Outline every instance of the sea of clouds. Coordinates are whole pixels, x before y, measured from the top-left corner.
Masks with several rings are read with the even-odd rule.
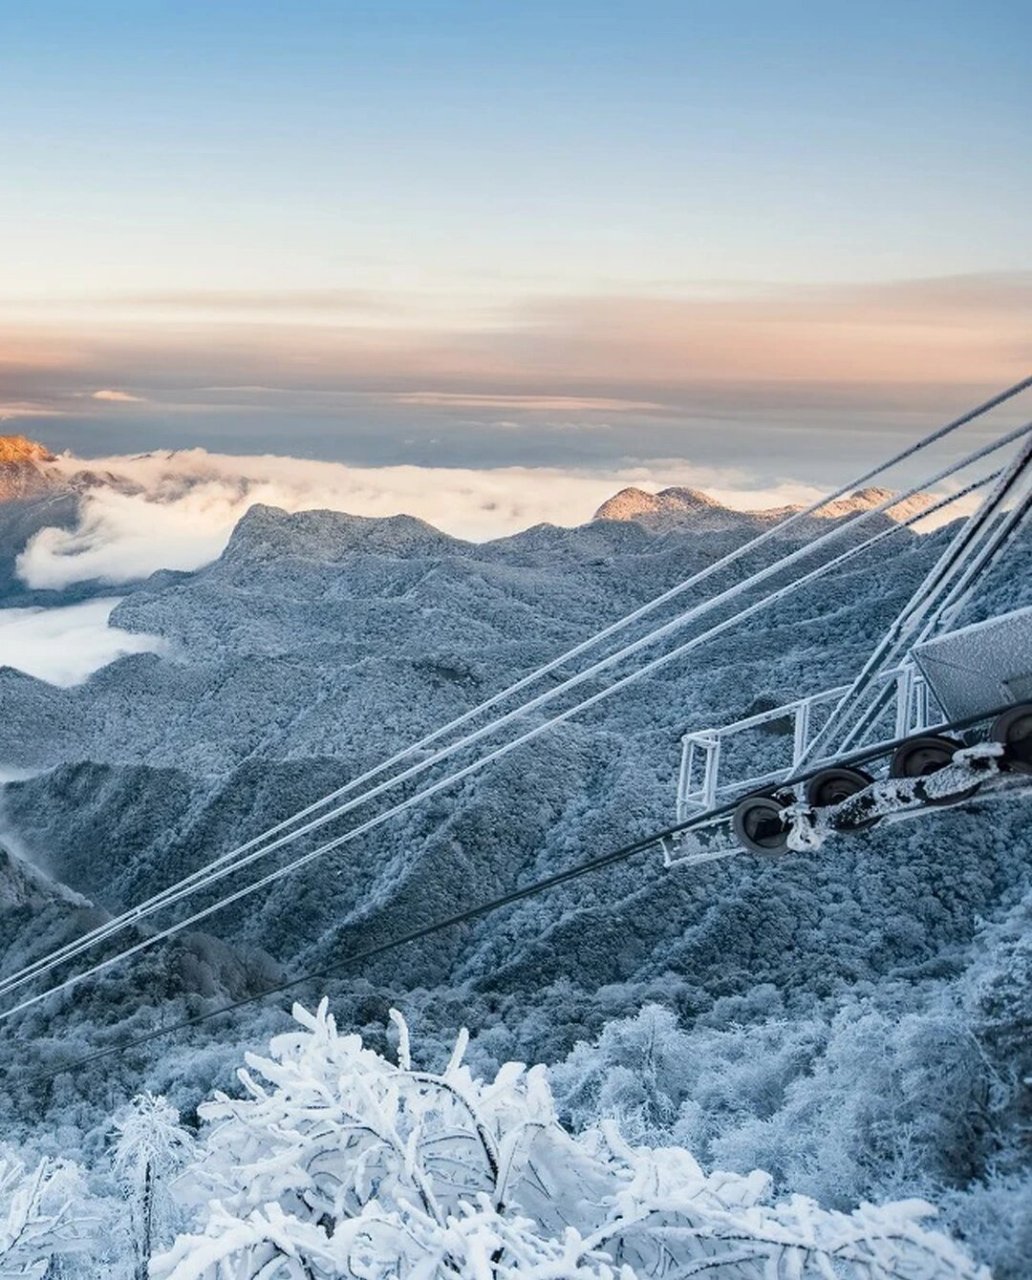
[[[45,528],[32,539],[18,558],[18,575],[33,589],[60,589],[77,582],[95,580],[116,584],[139,579],[161,568],[192,570],[218,558],[238,520],[252,504],[263,503],[288,510],[327,509],[365,516],[413,515],[455,536],[478,541],[503,536],[542,522],[573,526],[589,520],[599,505],[619,489],[631,484],[651,491],[674,484],[701,488],[731,507],[751,509],[812,501],[818,491],[789,480],[764,488],[751,486],[748,474],[730,469],[694,467],[680,460],[660,469],[634,467],[606,473],[515,467],[482,470],[404,466],[366,468],[290,457],[221,455],[197,450],[95,459],[88,463],[66,454],[55,464],[70,475],[84,469],[109,474],[117,483],[91,489],[83,498],[78,522],[73,529]]]
[[[119,602],[119,597],[107,597],[69,606],[49,608],[0,608],[0,666],[9,666],[53,684],[66,687],[80,683],[99,668],[126,654],[162,650],[164,642],[158,637],[127,632],[109,625],[110,615]]]
[[[814,489],[791,481],[765,488],[749,487],[749,476],[734,470],[694,467],[678,460],[661,470],[635,467],[605,473],[544,468],[457,469],[410,466],[362,467],[282,456],[232,456],[193,450],[85,459],[66,453],[52,465],[70,477],[87,470],[107,480],[84,491],[74,528],[45,527],[35,535],[17,557],[18,576],[32,589],[60,590],[86,580],[122,585],[163,569],[194,570],[216,559],[249,506],[259,502],[292,511],[327,509],[371,517],[412,514],[453,535],[476,541],[503,536],[542,522],[571,526],[587,521],[602,502],[627,484],[654,491],[672,483],[700,487],[733,507],[756,508],[812,500]],[[0,609],[0,662],[59,686],[72,686],[124,654],[163,649],[159,637],[130,634],[109,624],[117,595],[69,606]]]

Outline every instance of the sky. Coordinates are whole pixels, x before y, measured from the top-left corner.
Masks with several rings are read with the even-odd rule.
[[[1029,42],[1032,10],[1020,1],[865,3],[723,0],[480,3],[139,0],[0,0],[0,427],[85,456],[201,446],[224,453],[276,453],[369,466],[595,469],[748,466],[758,485],[827,483],[1032,369],[1032,296]]]

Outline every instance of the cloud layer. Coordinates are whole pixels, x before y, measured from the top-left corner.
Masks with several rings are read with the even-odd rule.
[[[544,522],[573,526],[589,519],[600,503],[626,484],[652,489],[675,483],[701,487],[729,505],[752,508],[808,501],[817,491],[789,480],[762,488],[750,487],[749,476],[742,471],[673,464],[660,469],[633,468],[618,472],[594,473],[545,468],[506,468],[482,470],[411,467],[363,468],[277,456],[236,457],[197,451],[90,460],[91,470],[108,472],[122,486],[97,488],[84,497],[80,520],[74,529],[46,528],[34,537],[18,559],[19,574],[29,587],[55,589],[92,578],[121,584],[162,568],[193,570],[217,557],[246,508],[260,502],[293,511],[322,508],[365,516],[414,515],[456,536],[481,541]],[[71,475],[84,465],[67,455],[57,464]]]
[[[10,666],[50,683],[66,687],[80,683],[96,670],[125,654],[162,650],[162,641],[157,637],[126,632],[109,625],[109,618],[119,598],[103,598],[67,607],[47,609],[0,609],[0,666]]]

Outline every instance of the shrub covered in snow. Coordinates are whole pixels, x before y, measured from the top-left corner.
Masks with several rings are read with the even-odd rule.
[[[78,1166],[66,1161],[42,1161],[31,1171],[15,1156],[0,1150],[0,1280],[37,1280],[52,1271],[59,1261],[81,1253],[91,1244],[91,1230],[96,1223]]]
[[[400,1277],[606,1277],[711,1275],[726,1280],[779,1277],[867,1280],[955,1280],[985,1276],[953,1241],[922,1224],[933,1208],[922,1201],[906,1201],[844,1213],[825,1210],[800,1195],[772,1205],[767,1174],[706,1173],[682,1147],[630,1146],[611,1123],[573,1137],[558,1123],[544,1070],[508,1063],[490,1083],[476,1079],[463,1063],[464,1036],[442,1072],[420,1070],[411,1061],[407,1029],[398,1014],[399,1051],[396,1064],[365,1048],[357,1035],[339,1035],[324,1001],[315,1015],[295,1008],[301,1030],[274,1039],[269,1057],[249,1056],[242,1099],[220,1094],[200,1111],[208,1125],[201,1158],[182,1181],[183,1196],[197,1205],[203,1229],[179,1239],[151,1268],[163,1280],[323,1280],[350,1275],[376,1280]]]
[[[168,1242],[176,1222],[173,1206],[168,1193],[168,1181],[187,1164],[191,1153],[191,1136],[180,1124],[179,1112],[164,1098],[146,1092],[137,1096],[115,1119],[114,1170],[121,1189],[129,1205],[135,1260],[134,1274],[137,1280],[146,1280],[154,1245]]]

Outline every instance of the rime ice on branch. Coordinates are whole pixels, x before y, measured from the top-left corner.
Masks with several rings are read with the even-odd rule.
[[[406,1026],[398,1014],[399,1051],[397,1065],[364,1048],[359,1037],[339,1035],[324,1001],[314,1015],[295,1007],[302,1030],[274,1039],[269,1058],[250,1056],[240,1075],[246,1095],[242,1100],[220,1095],[200,1111],[209,1124],[205,1155],[190,1175],[190,1190],[206,1208],[203,1232],[181,1238],[151,1269],[162,1280],[212,1280],[265,1276],[396,1278],[527,1276],[537,1277],[727,1276],[742,1280],[779,1276],[872,1280],[970,1280],[987,1276],[952,1241],[921,1224],[933,1209],[919,1200],[863,1207],[850,1214],[826,1211],[805,1196],[770,1205],[767,1174],[705,1173],[685,1149],[629,1146],[611,1124],[574,1138],[558,1124],[544,1070],[510,1063],[490,1083],[475,1079],[463,1062],[464,1036],[441,1073],[412,1066]]]

